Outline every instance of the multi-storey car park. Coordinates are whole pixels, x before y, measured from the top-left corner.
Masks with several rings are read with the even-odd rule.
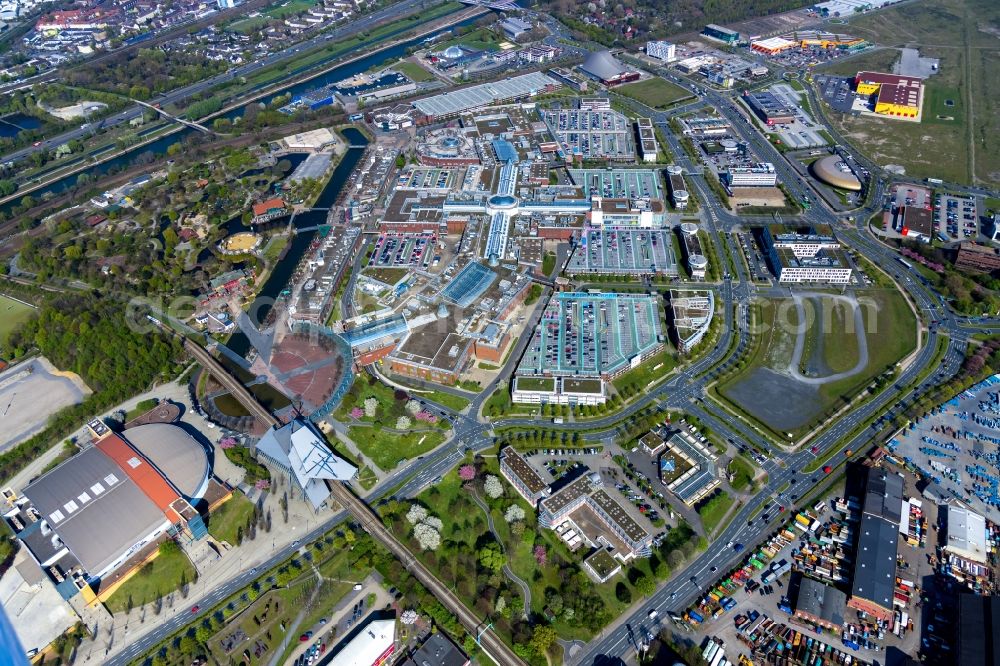
[[[544,112],[544,120],[566,154],[574,159],[634,162],[636,155],[635,141],[631,123],[622,113],[609,109],[595,109],[575,108],[573,109],[552,109]]]
[[[544,310],[538,326],[517,370],[518,375],[558,376],[611,378],[629,369],[660,350],[664,343],[658,299],[647,295],[608,293],[589,294],[570,292],[563,292],[554,295]]]
[[[593,274],[638,275],[658,274],[675,277],[679,274],[673,244],[673,233],[666,229],[585,229],[576,248],[565,269],[568,274]]]

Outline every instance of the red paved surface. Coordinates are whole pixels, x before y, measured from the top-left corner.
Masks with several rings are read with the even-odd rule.
[[[271,359],[270,370],[275,375],[291,374],[282,381],[284,386],[294,397],[303,401],[310,407],[314,409],[322,405],[332,394],[342,375],[342,359],[337,351],[332,348],[332,343],[314,340],[301,336],[288,336],[275,346]],[[295,370],[312,365],[317,367],[304,368],[300,373]]]

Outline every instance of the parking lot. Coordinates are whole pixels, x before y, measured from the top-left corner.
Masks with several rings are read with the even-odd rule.
[[[413,167],[410,169],[401,171],[397,181],[397,188],[406,189],[453,189],[456,170],[426,167]]]
[[[801,105],[804,94],[793,89],[790,85],[783,83],[772,86],[769,90],[790,109],[795,111],[796,117],[791,123],[776,125],[775,129],[785,145],[793,149],[825,146],[829,143],[820,133],[821,128],[805,111]]]
[[[677,261],[673,244],[673,234],[669,229],[647,230],[628,229],[624,230],[595,230],[584,233],[566,268],[568,273],[620,274],[647,273],[678,275]]]
[[[979,233],[979,226],[976,199],[971,196],[959,196],[947,194],[936,194],[934,201],[935,225],[935,233],[942,235],[950,241],[977,240]]]
[[[756,240],[751,233],[747,232],[737,233],[735,234],[743,252],[750,273],[753,279],[757,281],[766,282],[770,283],[771,279],[767,266]]]
[[[545,121],[565,151],[580,156],[584,159],[604,159],[624,161],[632,161],[635,157],[635,145],[631,124],[625,116],[615,111],[595,111],[579,109],[545,111]]]
[[[1000,440],[1000,376],[994,375],[933,410],[929,415],[918,419],[914,424],[889,442],[888,449],[909,467],[939,485],[947,494],[960,499],[992,522],[1000,522],[1000,455],[997,451]]]
[[[376,239],[373,251],[368,263],[368,267],[377,268],[420,266],[426,269],[434,259],[435,246],[437,239],[435,234],[415,233],[413,234],[383,234]]]
[[[650,169],[630,169],[570,169],[569,173],[574,183],[583,188],[585,196],[601,196],[609,198],[662,198],[662,190],[661,185],[662,177],[657,171]]]
[[[852,87],[853,80],[851,78],[831,76],[816,76],[814,82],[821,97],[835,110],[845,113],[851,113],[855,97]]]
[[[594,377],[613,374],[627,368],[634,356],[650,354],[662,345],[659,340],[662,335],[659,298],[642,295],[620,294],[600,294],[590,295],[562,292],[551,299],[544,312],[518,368],[518,374]]]

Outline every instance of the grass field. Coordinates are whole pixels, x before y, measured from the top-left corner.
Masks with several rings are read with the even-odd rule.
[[[677,101],[690,96],[689,92],[682,88],[659,77],[655,77],[643,81],[627,84],[617,88],[617,92],[634,99],[653,108],[665,108]]]
[[[614,387],[618,393],[626,397],[642,392],[650,383],[660,379],[672,371],[676,366],[677,360],[672,348],[668,347],[655,356],[645,361],[638,367],[629,371],[612,381]]]
[[[241,527],[245,532],[254,514],[254,504],[238,491],[234,491],[232,498],[210,514],[208,522],[208,530],[212,537],[221,542],[226,542],[232,545],[238,545],[238,533]]]
[[[795,329],[799,326],[798,315],[787,299],[762,299],[754,308],[755,323],[761,332],[752,337],[750,350],[733,374],[722,381],[712,393],[770,430],[776,437],[784,439],[784,433],[800,436],[869,386],[876,377],[913,350],[916,344],[915,319],[902,295],[895,288],[867,290],[858,296],[865,325],[869,362],[866,369],[854,375],[819,385],[818,390],[792,378],[788,371],[795,343]],[[818,343],[823,345],[822,359],[827,367],[819,376],[841,372],[854,367],[859,357],[859,342],[846,318],[854,316],[845,308],[827,308],[833,315],[828,325],[808,329],[800,370]],[[783,427],[772,421],[774,410],[759,401],[753,405],[753,396],[747,398],[745,382],[761,382],[761,392],[766,382],[757,372],[761,368],[773,369],[782,384],[777,388],[769,387],[801,407],[800,414],[809,416],[799,425]]]
[[[348,434],[362,452],[367,456],[382,470],[389,471],[402,461],[415,458],[433,449],[444,441],[446,435],[438,430],[431,430],[402,433],[387,432],[379,428],[364,426],[353,426],[348,429]]]
[[[919,178],[936,177],[949,181],[967,183],[975,179],[995,186],[1000,180],[1000,44],[995,31],[982,27],[1000,24],[1000,5],[990,0],[939,0],[935,2],[910,3],[853,18],[843,30],[890,48],[843,61],[816,71],[851,75],[862,69],[886,69],[896,60],[898,47],[918,48],[921,56],[940,59],[939,72],[927,79],[922,122],[913,123],[866,117],[845,117],[835,113],[828,114],[853,144],[881,164],[899,164],[906,168],[907,175]],[[945,100],[951,100],[954,105],[945,105]]]
[[[723,519],[733,503],[733,499],[726,493],[722,491],[718,491],[698,506],[697,511],[701,519],[706,534],[710,535],[720,523]]]
[[[316,4],[316,0],[288,0],[277,6],[262,12],[265,15],[274,18],[284,19],[289,16],[301,13],[311,8]]]
[[[4,346],[9,335],[14,330],[31,316],[34,311],[33,307],[21,302],[0,294],[0,356],[7,355]]]
[[[751,463],[740,456],[735,456],[731,461],[729,465],[729,471],[734,474],[734,478],[731,484],[734,490],[738,491],[742,491],[750,486],[753,481],[754,475],[754,469]]]
[[[393,65],[392,68],[405,75],[415,82],[424,82],[434,80],[434,76],[429,72],[414,62],[403,60]]]
[[[124,611],[130,606],[135,607],[154,601],[159,596],[164,596],[178,589],[184,581],[191,584],[196,578],[196,571],[185,553],[174,542],[165,542],[173,545],[161,546],[160,554],[141,568],[139,572],[127,581],[109,598],[105,604],[112,613]]]
[[[451,409],[458,412],[467,407],[470,401],[466,398],[442,391],[431,391],[433,392],[415,394],[415,396],[431,400]]]

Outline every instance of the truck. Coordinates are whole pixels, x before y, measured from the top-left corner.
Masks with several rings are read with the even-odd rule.
[[[725,597],[721,602],[723,608],[727,611],[729,611],[736,607],[737,603],[735,600],[730,597]]]
[[[688,616],[689,621],[695,624],[702,623],[705,619],[698,612],[694,611],[689,611]]]
[[[928,184],[937,185],[941,185],[943,184],[943,180],[938,178],[931,178],[929,177],[925,179]]]

